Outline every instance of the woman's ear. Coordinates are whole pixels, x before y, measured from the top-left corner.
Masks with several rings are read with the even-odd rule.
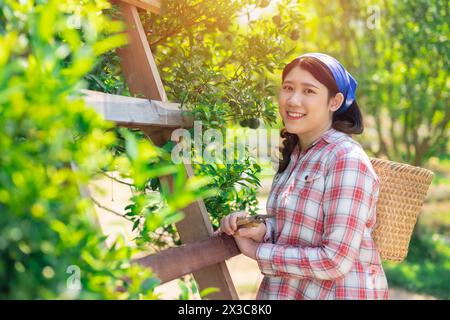
[[[330,103],[329,106],[330,110],[334,112],[335,111],[341,106],[344,100],[344,98],[343,94],[339,92],[335,96],[330,99]]]

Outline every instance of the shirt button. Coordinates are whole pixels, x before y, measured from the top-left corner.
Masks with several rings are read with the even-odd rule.
[[[372,265],[371,267],[370,265],[369,272],[371,274],[375,274],[379,272],[380,271],[378,266],[374,265]]]

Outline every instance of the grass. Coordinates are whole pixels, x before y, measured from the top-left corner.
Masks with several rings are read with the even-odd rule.
[[[402,263],[384,262],[383,266],[386,272],[390,286],[397,286],[418,293],[432,295],[441,299],[450,299],[450,247],[444,238],[436,233],[433,233],[420,227],[414,234],[410,244],[409,251],[407,258]]]
[[[258,286],[257,284],[245,283],[240,285],[239,285],[237,289],[242,293],[249,294],[255,294],[258,288]]]
[[[424,206],[423,213],[419,217],[418,224],[426,229],[439,234],[450,236],[450,200],[448,201],[435,201],[427,203]]]
[[[438,171],[434,171],[435,174],[432,181],[432,185],[450,185],[450,177],[445,173],[443,173]]]
[[[433,185],[450,185],[450,158],[442,158],[440,159],[436,157],[432,157],[428,160],[427,167],[427,168],[433,171],[435,175],[434,176],[432,182]]]
[[[431,188],[419,219],[414,233],[410,243],[408,255],[406,259],[401,263],[383,262],[390,286],[397,286],[418,293],[432,295],[439,299],[450,299],[450,188],[446,187],[450,185],[450,159],[431,159],[429,164],[431,169],[435,174]]]

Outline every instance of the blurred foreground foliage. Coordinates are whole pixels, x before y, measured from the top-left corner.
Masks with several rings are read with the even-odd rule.
[[[200,197],[207,196],[200,188],[210,181],[206,177],[186,180],[182,166],[170,163],[170,155],[147,140],[140,140],[129,130],[116,131],[91,109],[86,107],[79,90],[87,85],[82,79],[94,67],[97,57],[126,42],[122,24],[101,13],[111,6],[104,0],[62,1],[1,1],[0,12],[0,230],[0,299],[155,299],[154,288],[160,283],[150,270],[131,263],[135,251],[118,238],[111,247],[107,247],[101,231],[93,222],[92,199],[82,197],[81,188],[103,171],[117,170],[122,177],[132,179],[136,193],[134,203],[142,206],[134,211],[142,215],[143,230],[148,233],[154,232],[159,226],[179,221],[183,217],[180,209]],[[152,200],[152,195],[143,192],[147,182],[156,177],[173,173],[177,178],[180,197],[161,192],[163,205],[156,211],[146,204]],[[125,151],[118,155],[111,151],[118,145],[122,145]]]

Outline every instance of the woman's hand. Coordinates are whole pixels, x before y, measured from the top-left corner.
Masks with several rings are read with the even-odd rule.
[[[256,260],[256,254],[259,243],[251,239],[242,237],[240,236],[234,236],[234,239],[237,245],[241,252],[242,253],[248,257],[253,259]]]
[[[231,214],[222,218],[220,228],[220,232],[223,232],[229,235],[239,236],[243,238],[251,239],[257,242],[263,242],[264,237],[266,233],[266,226],[263,222],[256,227],[244,228],[237,229],[237,219],[241,217],[247,217],[250,215],[244,211],[239,211]]]
[[[264,237],[266,233],[266,226],[263,222],[256,227],[246,228],[237,229],[237,219],[241,217],[247,217],[250,215],[244,211],[239,211],[231,214],[223,218],[222,218],[220,227],[219,232],[223,232],[229,235],[233,235],[236,243],[241,252],[245,255],[251,258],[256,260],[256,252],[258,247],[258,243],[263,241]]]

